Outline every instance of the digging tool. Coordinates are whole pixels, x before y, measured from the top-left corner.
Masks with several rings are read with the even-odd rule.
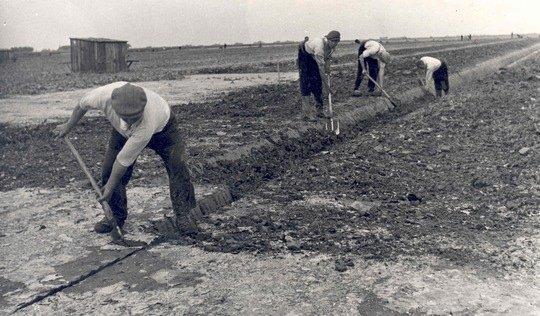
[[[335,123],[333,117],[332,96],[332,93],[330,92],[328,96],[329,108],[329,118],[325,125],[325,130],[334,133],[335,135],[339,135],[340,134],[339,121],[336,120]],[[330,80],[328,77],[328,86],[330,89]]]
[[[373,82],[377,87],[377,88],[381,90],[381,91],[389,101],[394,107],[397,107],[397,105],[392,99],[386,92],[378,83],[377,81],[372,78],[369,74],[369,65],[368,68],[365,74],[369,80]]]
[[[138,241],[126,240],[123,235],[123,234],[109,205],[107,201],[101,201],[100,203],[104,212],[105,217],[113,224],[113,229],[110,234],[112,238],[112,242],[118,245],[129,247],[135,247],[146,246],[147,244],[143,242]],[[79,165],[87,177],[91,184],[95,192],[101,200],[103,196],[102,192],[94,178],[92,176],[82,158],[74,146],[68,138],[64,138],[65,141],[70,150],[75,157]]]

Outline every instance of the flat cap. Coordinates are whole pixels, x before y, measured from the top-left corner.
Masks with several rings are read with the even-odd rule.
[[[127,83],[119,88],[114,89],[111,96],[112,108],[118,115],[123,116],[130,116],[128,117],[136,116],[142,114],[145,108],[147,101],[146,94],[142,88],[131,84]]]

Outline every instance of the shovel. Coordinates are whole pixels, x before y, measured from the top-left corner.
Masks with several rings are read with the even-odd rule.
[[[123,235],[122,231],[118,225],[115,217],[111,210],[109,203],[105,201],[100,202],[105,216],[113,225],[113,229],[110,234],[113,242],[115,244],[127,247],[137,247],[146,246],[147,244],[143,242],[139,241],[126,240]],[[94,178],[92,176],[82,158],[74,146],[68,138],[64,138],[67,145],[76,159],[79,165],[87,177],[91,184],[95,192],[101,200],[102,196],[102,192]]]
[[[373,82],[377,87],[377,88],[381,90],[381,91],[389,101],[394,107],[397,107],[397,104],[393,100],[386,92],[378,83],[377,81],[372,78],[369,74],[369,66],[368,69],[366,73],[365,74],[369,80]]]
[[[325,126],[325,130],[334,133],[335,135],[339,135],[340,134],[339,121],[336,120],[334,123],[333,114],[332,99],[332,95],[330,92],[328,98],[329,106],[329,113],[330,117],[326,123]],[[330,79],[328,79],[328,85],[330,88]]]

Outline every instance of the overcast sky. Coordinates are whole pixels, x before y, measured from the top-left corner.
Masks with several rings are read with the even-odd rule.
[[[289,40],[300,40],[306,35],[322,35],[333,29],[339,30],[345,40],[364,37],[433,36],[468,34],[489,34],[532,33],[540,32],[540,0],[534,0],[145,0],[0,0],[0,49],[16,46],[31,46],[38,50],[69,44],[69,37],[102,37],[126,40],[134,47],[224,43]]]

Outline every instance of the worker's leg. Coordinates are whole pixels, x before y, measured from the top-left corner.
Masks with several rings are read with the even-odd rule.
[[[327,114],[324,108],[323,99],[323,92],[322,81],[319,73],[317,71],[317,74],[313,77],[311,82],[312,84],[312,93],[314,97],[317,114],[318,117],[323,117]]]
[[[380,86],[380,87],[384,89],[384,79],[386,63],[380,61],[378,62],[379,66],[379,72],[377,77],[377,81]]]
[[[186,163],[187,156],[186,156],[184,143],[180,136],[177,121],[172,113],[167,125],[164,130],[154,135],[149,143],[148,147],[154,150],[162,159],[166,168],[169,178],[170,197],[172,202],[172,206],[175,213],[178,226],[182,233],[189,234],[197,232],[196,224],[189,212],[196,207],[196,202],[193,183],[192,184],[188,167]]]
[[[310,69],[311,65],[311,57],[305,51],[303,46],[304,42],[299,45],[298,59],[299,77],[301,97],[301,110],[303,119],[308,121],[314,119],[311,102],[311,91],[312,93],[311,82],[312,70]]]
[[[369,76],[374,80],[378,80],[379,68],[378,61],[375,59],[369,57],[365,59],[366,63],[366,67],[368,68],[369,72]],[[369,80],[368,85],[368,91],[370,92],[374,92],[376,87],[375,83],[371,80]]]
[[[359,90],[363,78],[362,69],[360,62],[358,62],[357,70],[357,74],[355,83],[354,88],[355,91]]]
[[[126,170],[126,172],[113,192],[109,201],[109,204],[120,228],[124,223],[127,217],[127,206],[126,187],[132,175],[133,169],[133,165]],[[102,186],[106,184],[111,173],[114,162],[118,154],[127,140],[113,128],[111,134],[108,147],[102,167],[102,175],[101,182]],[[96,226],[96,232],[98,227]]]
[[[445,93],[445,95],[448,95],[449,91],[449,81],[447,77],[443,82],[443,90]]]
[[[449,92],[450,86],[449,88],[449,83],[448,68],[446,62],[444,62],[444,73],[443,82],[444,84],[443,89],[445,93],[446,96]]]

